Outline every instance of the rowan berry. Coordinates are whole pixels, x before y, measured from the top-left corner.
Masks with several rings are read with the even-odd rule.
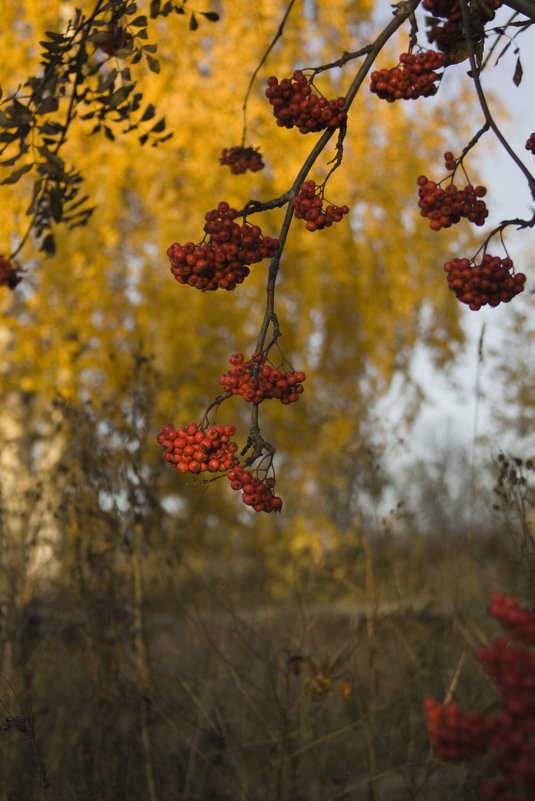
[[[340,207],[332,205],[328,205],[324,210],[323,205],[323,199],[322,188],[316,185],[313,179],[302,183],[299,193],[291,200],[296,218],[306,220],[306,228],[311,231],[320,230],[342,220],[343,216],[349,212],[349,207],[346,205]]]
[[[275,512],[281,511],[282,505],[282,499],[273,493],[275,482],[273,477],[267,477],[261,478],[253,475],[250,471],[245,470],[242,466],[238,465],[231,470],[227,475],[233,490],[242,490],[242,501],[244,504],[252,507],[254,511]]]
[[[444,65],[444,53],[423,50],[416,54],[410,53],[402,53],[399,57],[399,63],[395,68],[375,70],[371,75],[370,91],[382,99],[392,102],[401,99],[414,99],[434,95],[438,88],[436,83],[443,76],[434,71]]]
[[[291,79],[286,78],[279,81],[275,76],[269,77],[265,94],[273,108],[273,112],[278,126],[288,128],[297,127],[301,133],[317,132],[322,130],[338,128],[346,119],[348,115],[344,109],[345,103],[345,97],[329,100],[313,93],[312,87],[302,71],[295,70]]]
[[[217,425],[204,430],[193,423],[176,430],[169,424],[165,425],[158,435],[157,440],[163,450],[163,457],[181,472],[191,472],[195,474],[206,471],[215,472],[224,472],[238,465],[239,459],[233,455],[239,447],[229,439],[235,432],[235,427],[231,425],[224,427]]]
[[[237,146],[223,149],[220,159],[220,164],[228,166],[233,174],[244,174],[247,170],[254,172],[261,170],[265,167],[261,154],[258,149],[250,147]]]
[[[464,762],[486,752],[490,766],[499,774],[481,786],[480,797],[497,801],[530,800],[535,789],[535,744],[532,739],[535,732],[535,654],[525,647],[535,645],[535,611],[519,606],[516,598],[494,593],[488,613],[500,621],[509,636],[496,636],[488,647],[480,648],[477,653],[479,659],[492,677],[500,696],[500,709],[494,718],[485,717],[478,712],[462,713],[455,704],[442,705],[431,698],[425,699],[424,706],[431,743],[440,757]],[[515,640],[524,644],[515,646],[510,640]]]
[[[531,133],[527,141],[526,140],[525,148],[529,151],[535,154],[535,132]]]
[[[478,226],[483,225],[488,215],[488,210],[485,203],[481,198],[486,194],[486,188],[482,186],[473,187],[470,183],[461,191],[452,183],[443,188],[433,181],[429,181],[424,174],[417,178],[420,215],[429,219],[432,230],[438,230],[449,227],[458,222],[464,217]],[[451,155],[447,153],[445,157]]]
[[[107,25],[106,32],[107,36],[105,40],[98,43],[98,47],[109,56],[111,56],[126,47],[132,42],[133,38],[131,34],[119,25],[116,23],[110,23]]]
[[[15,288],[22,278],[17,272],[16,268],[14,268],[9,259],[0,256],[0,286],[7,285],[11,290]]]
[[[206,213],[204,231],[208,239],[196,245],[190,242],[183,245],[174,242],[167,250],[173,276],[180,284],[186,284],[205,291],[220,289],[233,290],[250,274],[249,265],[274,256],[279,247],[279,240],[264,235],[258,226],[246,223],[240,224],[235,221],[239,213],[223,201],[218,204],[217,208]]]
[[[265,399],[277,398],[285,405],[296,401],[303,390],[302,384],[306,378],[305,373],[301,371],[297,373],[291,370],[283,374],[280,370],[267,363],[264,354],[255,353],[246,362],[243,354],[234,354],[228,359],[232,366],[228,372],[220,376],[219,381],[225,391],[236,395],[240,395],[248,402],[259,404]]]
[[[444,268],[447,274],[448,285],[460,301],[468,305],[471,310],[478,310],[485,304],[495,307],[502,302],[508,302],[515,296],[524,290],[526,276],[522,273],[512,274],[513,263],[509,258],[501,259],[485,253],[479,266],[465,258],[461,259],[455,258],[445,263]]]

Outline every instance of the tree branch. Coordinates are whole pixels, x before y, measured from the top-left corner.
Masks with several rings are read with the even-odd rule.
[[[504,5],[506,5],[518,12],[526,16],[535,22],[535,3],[531,0],[503,0]]]

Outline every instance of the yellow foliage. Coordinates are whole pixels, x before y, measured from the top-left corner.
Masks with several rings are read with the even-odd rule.
[[[275,33],[287,0],[235,1],[221,4],[221,22],[201,21],[197,32],[187,30],[187,18],[173,14],[149,26],[150,41],[157,42],[161,73],[151,73],[144,62],[132,67],[146,103],[153,102],[174,136],[159,147],[140,146],[135,132],[124,135],[117,124],[115,142],[89,133],[94,123],[75,119],[60,155],[81,170],[85,188],[97,208],[87,227],[59,231],[56,256],[44,260],[28,246],[21,255],[27,273],[19,289],[0,298],[5,333],[0,371],[3,388],[20,387],[37,398],[43,411],[58,391],[65,397],[120,411],[133,352],[153,355],[160,379],[151,435],[169,419],[178,425],[199,417],[219,389],[218,379],[233,351],[252,352],[264,309],[266,263],[254,266],[248,281],[234,292],[202,293],[174,282],[165,251],[172,242],[200,241],[205,213],[223,199],[240,209],[250,198],[267,200],[288,190],[317,137],[278,128],[263,93],[269,75],[288,76],[294,68],[317,65],[368,42],[373,3],[321,0],[309,5],[310,17],[296,3],[282,37],[260,70],[247,107],[247,145],[260,145],[267,165],[265,173],[233,177],[218,161],[222,149],[241,143],[243,101],[251,75]],[[418,216],[416,178],[423,171],[440,172],[453,125],[466,126],[450,107],[447,124],[437,103],[420,121],[409,104],[386,104],[369,94],[366,83],[350,112],[343,161],[327,184],[326,197],[351,208],[351,217],[323,232],[309,233],[298,219],[291,226],[279,277],[277,307],[282,333],[280,346],[295,368],[307,371],[305,394],[297,405],[286,408],[263,403],[260,410],[269,437],[282,456],[278,490],[285,500],[286,519],[254,519],[259,547],[267,546],[278,528],[291,540],[290,517],[316,514],[321,522],[322,494],[332,487],[351,492],[352,467],[366,450],[357,443],[374,440],[369,421],[374,401],[398,373],[406,374],[414,345],[426,341],[437,358],[448,358],[451,342],[460,338],[455,299],[446,287],[442,265],[459,235],[446,232],[437,237]],[[0,83],[6,93],[39,67],[36,43],[46,30],[64,27],[66,5],[58,0],[7,2],[0,68]],[[24,231],[23,211],[28,186],[2,188],[3,218],[0,245],[6,252],[11,237]],[[350,61],[340,70],[319,75],[316,82],[327,96],[343,94],[360,62]],[[234,398],[218,411],[218,421],[237,421],[242,434],[247,430],[247,413]],[[230,494],[223,481],[195,500],[224,516],[222,496]],[[285,209],[250,217],[267,234],[277,236]],[[309,175],[319,181],[335,153],[335,137]],[[168,484],[185,490],[183,477],[168,469]],[[310,548],[323,540],[319,526],[311,526]],[[302,521],[296,529],[298,551],[307,535]],[[241,508],[237,492],[226,501]]]

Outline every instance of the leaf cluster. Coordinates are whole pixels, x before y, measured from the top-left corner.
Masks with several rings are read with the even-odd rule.
[[[40,45],[40,73],[29,78],[3,99],[0,87],[0,167],[9,172],[0,183],[13,186],[26,175],[34,179],[26,214],[29,218],[27,229],[11,257],[15,257],[32,234],[41,251],[48,255],[55,253],[54,224],[67,223],[71,228],[86,223],[94,210],[82,190],[83,177],[77,165],[68,165],[60,153],[67,141],[70,128],[75,120],[93,123],[87,135],[100,134],[113,141],[119,136],[136,131],[140,145],[157,146],[173,136],[166,128],[166,117],[158,117],[154,103],[144,102],[143,93],[138,90],[138,74],[131,68],[144,63],[153,74],[160,71],[156,44],[149,42],[149,18],[139,12],[137,4],[126,0],[96,0],[93,9],[89,15],[78,9],[64,32],[48,31]],[[161,3],[154,0],[150,5],[150,17],[166,16],[171,11],[186,15],[185,4]],[[211,12],[190,12],[189,29],[198,28],[198,14],[213,22],[219,17]]]

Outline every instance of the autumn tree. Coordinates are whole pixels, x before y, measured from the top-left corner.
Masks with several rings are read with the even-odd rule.
[[[367,541],[354,521],[363,521],[386,483],[380,398],[397,385],[404,419],[414,416],[422,396],[408,369],[416,343],[423,343],[436,363],[446,363],[463,336],[456,297],[474,310],[511,299],[524,288],[523,271],[514,272],[505,244],[517,231],[533,227],[535,217],[508,219],[481,236],[478,227],[486,221],[485,187],[479,183],[474,157],[494,133],[532,189],[533,134],[526,130],[526,152],[514,152],[502,137],[481,80],[497,59],[512,87],[522,85],[522,38],[534,21],[532,2],[408,0],[395,6],[381,30],[373,2],[217,2],[201,10],[187,2],[99,1],[80,9],[63,1],[8,3],[4,9],[3,56],[0,64],[3,228],[0,242],[2,451],[0,462],[2,598],[9,623],[2,628],[2,673],[21,667],[21,689],[43,693],[42,705],[51,705],[22,650],[16,622],[35,589],[32,572],[38,545],[60,567],[58,580],[72,606],[83,610],[81,687],[92,686],[107,734],[88,725],[78,742],[98,757],[92,762],[89,785],[155,798],[153,697],[141,618],[145,590],[189,599],[204,580],[210,591],[220,581],[231,605],[241,592],[240,580],[225,586],[220,565],[227,559],[239,580],[248,569],[251,602],[261,597],[269,580],[274,597],[282,597],[293,577],[295,553],[299,568],[339,545],[344,563],[331,567],[345,592],[373,594],[376,573]],[[274,661],[287,655],[274,647],[268,661],[275,691],[256,741],[268,742],[258,766],[271,769],[274,713],[298,760],[278,749],[274,785],[282,799],[287,763],[299,765],[300,746],[285,730],[294,676],[309,700],[328,697],[334,684],[336,659],[314,667],[307,684],[298,663],[285,662],[282,703]],[[130,632],[135,643],[136,718],[141,734],[135,754],[117,747],[117,762],[104,759],[124,690],[120,633]],[[374,616],[368,611],[365,623],[372,670],[359,716],[373,721],[376,680]],[[192,701],[210,719],[219,722],[220,700],[202,687],[197,698],[185,680],[178,707]],[[202,749],[220,760],[221,729],[190,726],[183,742],[203,735]],[[409,659],[430,650],[408,625]],[[396,586],[406,567],[384,564],[385,587]],[[373,736],[358,759],[374,765]],[[136,613],[132,625],[122,611],[134,597]],[[208,484],[229,477],[235,493]],[[27,772],[16,771],[7,781],[24,782]],[[341,686],[339,700],[351,695],[351,683]],[[155,441],[158,436],[172,471],[162,459]],[[391,647],[399,645],[399,631],[391,630]],[[284,515],[253,514],[279,510],[284,496]]]

